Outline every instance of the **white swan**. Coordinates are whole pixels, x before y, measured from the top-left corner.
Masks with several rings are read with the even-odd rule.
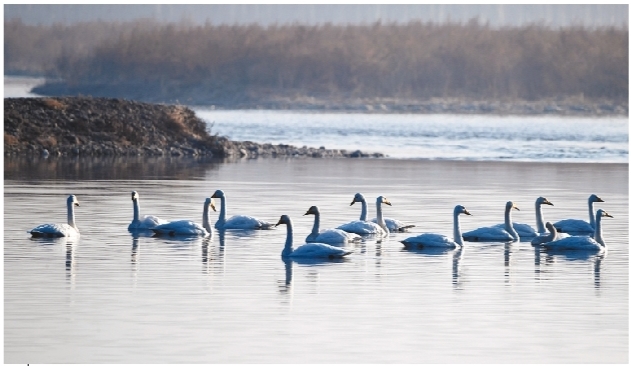
[[[573,250],[596,251],[606,250],[606,246],[603,238],[601,221],[602,217],[607,217],[614,218],[609,214],[600,208],[596,214],[595,224],[596,228],[593,239],[589,236],[572,236],[562,239],[542,243],[541,245],[551,250]]]
[[[49,238],[58,237],[68,237],[79,236],[79,230],[75,223],[74,210],[74,206],[79,206],[79,203],[75,195],[70,195],[67,199],[67,224],[43,224],[36,227],[29,231],[32,237],[45,237]]]
[[[588,199],[588,210],[590,222],[589,223],[583,220],[577,219],[566,219],[558,221],[554,225],[558,232],[583,234],[585,233],[590,234],[594,233],[596,227],[594,213],[594,208],[593,206],[594,202],[605,202],[601,198],[594,194],[592,194]]]
[[[513,209],[518,210],[520,209],[511,201],[506,202],[505,215],[505,222],[503,228],[495,227],[484,227],[473,230],[463,234],[464,241],[500,241],[504,242],[511,241],[520,241],[519,234],[518,234],[513,227],[512,223],[511,212]]]
[[[168,223],[168,221],[159,218],[159,217],[151,215],[144,215],[141,219],[139,216],[139,196],[136,190],[131,192],[131,197],[133,204],[134,214],[132,222],[129,224],[128,229],[129,231],[138,230],[149,230],[156,227],[156,226]]]
[[[346,244],[350,242],[360,241],[362,239],[359,235],[352,233],[348,233],[339,229],[330,229],[322,231],[319,230],[320,224],[320,213],[317,206],[311,206],[307,212],[303,215],[314,215],[314,222],[312,232],[307,236],[306,241],[307,243],[312,242],[316,242],[330,244]]]
[[[216,190],[214,194],[210,197],[221,199],[221,207],[219,216],[215,224],[215,228],[223,230],[226,229],[244,229],[248,230],[261,229],[269,229],[275,226],[270,223],[257,219],[251,216],[243,215],[236,215],[227,220],[226,219],[226,196],[222,190]]]
[[[535,237],[542,234],[546,234],[541,206],[543,204],[554,206],[553,204],[544,197],[539,197],[535,202],[536,224],[536,229],[527,224],[521,223],[513,222],[513,227],[520,237],[521,238],[527,237],[528,238]],[[495,225],[495,227],[502,228],[506,227],[504,222],[499,224]]]
[[[366,202],[363,196],[359,193],[357,193],[354,198],[350,205],[352,206],[355,202],[362,202],[362,212],[360,216],[360,220],[355,220],[341,225],[336,228],[349,233],[353,233],[361,235],[373,234],[377,236],[386,236],[389,231],[378,224],[374,222],[366,221],[367,211],[367,207]],[[378,216],[381,211],[380,204],[378,204]]]
[[[183,220],[173,221],[165,224],[159,225],[151,229],[155,234],[155,236],[212,236],[212,229],[210,225],[209,211],[209,207],[216,211],[212,198],[206,198],[203,208],[203,224],[201,225],[189,220]]]
[[[404,232],[411,228],[416,225],[403,223],[402,221],[395,219],[383,217],[389,232]],[[367,205],[366,201],[364,197],[361,193],[356,193],[350,205],[353,205],[354,203],[359,202],[362,204],[362,209],[361,214],[359,220],[363,221],[367,221]],[[371,221],[374,223],[377,223],[377,218],[373,218]]]
[[[453,216],[453,239],[450,238],[444,235],[432,233],[426,233],[416,236],[407,238],[401,241],[407,249],[439,248],[459,248],[463,246],[463,241],[459,221],[459,215],[462,214],[471,215],[464,206],[458,205],[454,207]]]
[[[281,255],[285,258],[289,257],[316,258],[324,258],[328,259],[341,258],[352,253],[352,252],[341,248],[332,246],[324,243],[307,243],[293,250],[293,227],[292,222],[288,215],[282,215],[276,225],[285,224],[287,225],[287,234],[285,246]]]

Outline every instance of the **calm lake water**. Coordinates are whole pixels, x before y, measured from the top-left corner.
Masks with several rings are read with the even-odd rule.
[[[174,159],[4,159],[4,356],[7,363],[454,363],[629,363],[629,271],[628,164],[608,164],[442,161],[393,159],[268,159],[233,161]],[[202,202],[218,188],[226,191],[229,214],[249,214],[274,223],[284,213],[293,218],[296,243],[302,243],[311,228],[313,216],[302,216],[312,204],[320,207],[323,229],[359,218],[359,207],[348,205],[357,191],[369,199],[369,217],[375,216],[374,199],[384,194],[393,204],[385,208],[385,215],[417,225],[408,233],[397,233],[380,242],[370,239],[348,247],[355,251],[346,261],[313,263],[285,262],[279,257],[287,234],[284,226],[261,232],[215,232],[212,239],[175,240],[131,235],[126,229],[132,217],[131,190],[139,191],[141,214],[154,214],[166,219],[188,218],[201,222]],[[615,217],[602,223],[609,250],[606,255],[555,254],[533,248],[529,243],[469,243],[463,251],[429,252],[404,250],[399,240],[428,231],[452,235],[452,207],[461,203],[473,214],[460,220],[463,231],[501,222],[505,202],[512,199],[522,209],[513,214],[514,221],[534,224],[534,200],[545,195],[555,206],[543,208],[546,221],[587,217],[587,197],[594,192],[606,201],[596,205]],[[76,211],[81,237],[76,241],[31,239],[26,231],[42,223],[66,221],[65,200],[68,194],[76,194],[81,205]]]

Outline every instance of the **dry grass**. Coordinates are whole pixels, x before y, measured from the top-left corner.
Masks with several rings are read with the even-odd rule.
[[[5,146],[13,146],[18,145],[19,141],[18,140],[15,136],[5,133],[4,136],[4,142]]]
[[[46,106],[52,109],[59,110],[65,110],[67,106],[59,100],[51,98],[46,98],[42,101]]]

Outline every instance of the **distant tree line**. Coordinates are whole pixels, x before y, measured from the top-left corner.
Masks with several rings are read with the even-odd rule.
[[[533,100],[576,97],[628,101],[628,28],[587,28],[580,26],[557,29],[535,24],[523,27],[493,28],[474,19],[466,23],[437,24],[422,22],[341,26],[328,24],[313,26],[295,24],[264,27],[257,25],[194,25],[140,21],[129,23],[96,22],[73,25],[28,26],[17,20],[5,22],[5,72],[42,73],[62,79],[67,87],[85,87],[91,85],[114,88],[134,88],[164,95],[176,96],[187,92],[206,93],[216,98],[242,96],[258,98],[270,95],[363,98],[382,97],[423,99],[434,98],[459,98],[505,100]]]

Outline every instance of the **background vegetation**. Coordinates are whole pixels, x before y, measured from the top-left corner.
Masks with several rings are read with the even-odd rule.
[[[139,21],[128,23],[95,22],[71,25],[29,26],[17,20],[5,22],[5,73],[44,74],[64,80],[61,88],[98,96],[100,91],[151,94],[162,99],[185,98],[191,93],[206,95],[209,100],[264,99],[273,96],[333,98],[403,98],[420,100],[434,98],[464,98],[476,100],[542,100],[548,98],[582,98],[623,102],[628,101],[628,29],[575,27],[555,29],[540,25],[493,28],[474,19],[467,23],[438,24],[417,22],[403,24],[333,25],[306,26],[297,24],[262,27],[258,25],[195,25]]]

